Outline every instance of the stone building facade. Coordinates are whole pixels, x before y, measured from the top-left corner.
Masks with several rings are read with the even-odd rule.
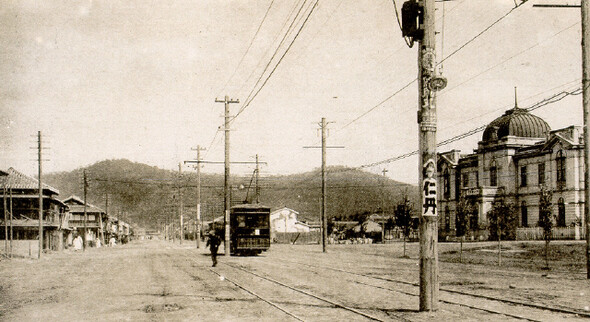
[[[556,217],[555,223],[557,227],[574,227],[578,239],[580,235],[580,227],[583,223],[584,195],[584,174],[583,127],[574,126],[552,131],[546,121],[515,106],[487,126],[476,150],[469,154],[462,154],[457,150],[439,153],[437,166],[438,178],[438,206],[440,231],[442,235],[454,235],[456,224],[456,210],[461,195],[473,206],[478,228],[483,232],[487,224],[487,212],[491,209],[493,201],[500,196],[517,207],[520,227],[536,227],[539,216],[539,199],[540,191],[543,186],[552,192],[553,213]]]

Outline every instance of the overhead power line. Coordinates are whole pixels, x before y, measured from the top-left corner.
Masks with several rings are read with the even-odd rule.
[[[489,30],[494,26],[504,19],[509,15],[529,0],[521,0],[521,4],[517,4],[510,10],[487,27],[485,28],[479,33],[466,42],[444,58],[437,64],[438,66],[448,59],[453,56],[476,39]]]
[[[445,57],[441,61],[437,63],[437,67],[438,66],[448,59],[455,55],[457,53],[471,43],[476,39],[488,31],[494,26],[504,19],[518,8],[529,0],[521,0],[521,4],[518,4],[506,13],[469,40]],[[388,97],[386,98],[363,113],[350,122],[344,125],[340,130],[341,130],[347,127],[365,116],[394,97],[414,83],[418,78],[414,78],[411,82],[408,83]]]
[[[259,25],[248,46],[245,52],[242,56],[234,71],[225,84],[223,88],[222,92],[225,92],[226,87],[233,78],[243,62],[245,58],[249,52],[255,40],[271,9],[274,2],[274,0],[272,0],[269,5]]]
[[[305,5],[307,0],[303,0],[300,6],[284,34],[281,40],[275,49],[272,55],[266,64],[252,88],[244,101],[243,106],[247,103],[253,94],[255,90],[262,80],[264,75],[279,52],[285,42],[286,39],[293,29],[293,28]],[[287,16],[290,17],[293,11]]]
[[[569,96],[581,95],[582,91],[581,86],[571,91],[561,91],[526,108],[527,111],[531,111],[550,104],[560,101]],[[416,150],[404,154],[380,161],[355,167],[341,170],[329,171],[330,172],[343,172],[372,167],[376,166],[401,160],[417,154],[418,150]],[[484,125],[471,130],[442,141],[437,144],[437,147],[441,147],[450,143],[455,142],[480,132],[484,130],[488,125]]]
[[[295,35],[293,39],[272,70],[259,88],[256,92],[244,105],[233,118],[234,119],[238,117],[251,103],[257,96],[264,87],[270,78],[274,73],[286,55],[289,51],[296,40],[305,26],[307,22],[317,6],[319,0],[316,0],[304,21]]]
[[[252,77],[256,71],[261,66],[264,59],[273,47],[274,46],[269,46],[264,53],[260,58],[255,68],[254,67],[248,76],[242,84],[237,91],[237,93],[241,93],[244,87]],[[272,41],[269,43],[274,44],[282,33],[282,31],[290,20],[290,18],[299,6],[302,0],[298,0],[297,2],[293,2],[293,7],[288,14],[287,18],[279,29]],[[281,45],[283,41],[281,41],[275,50]],[[289,33],[291,29],[289,27],[286,32]],[[244,94],[239,96],[245,96]]]

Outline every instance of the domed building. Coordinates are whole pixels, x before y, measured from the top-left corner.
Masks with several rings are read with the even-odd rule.
[[[493,201],[500,197],[516,206],[519,219],[517,238],[528,238],[533,229],[525,228],[537,226],[539,215],[539,196],[542,185],[552,192],[553,215],[556,217],[555,230],[565,238],[574,238],[579,239],[584,207],[583,130],[582,126],[573,126],[553,131],[546,121],[516,106],[488,124],[476,149],[470,154],[462,154],[457,149],[438,154],[438,212],[440,220],[439,229],[441,236],[455,236],[457,203],[463,197],[473,210],[471,227],[478,226],[473,233],[477,238],[487,238],[487,212],[491,209]]]

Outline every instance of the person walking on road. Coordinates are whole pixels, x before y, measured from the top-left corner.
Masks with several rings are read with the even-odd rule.
[[[81,236],[79,234],[74,240],[73,242],[74,250],[77,251],[82,249],[83,247],[83,241]]]
[[[218,235],[214,231],[210,231],[206,246],[209,246],[210,248],[211,255],[212,259],[212,265],[214,268],[217,264],[217,254],[219,246],[220,246],[221,240]]]

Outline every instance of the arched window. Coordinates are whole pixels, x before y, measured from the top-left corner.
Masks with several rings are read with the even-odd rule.
[[[495,159],[494,161],[493,159],[490,165],[490,186],[497,186],[497,167]]]
[[[565,203],[563,198],[559,198],[558,203],[558,207],[557,226],[560,227],[564,227],[566,226],[565,209]]]
[[[540,186],[544,184],[545,182],[545,163],[539,163],[538,166],[538,185]]]
[[[445,232],[450,232],[450,211],[448,206],[445,206]]]
[[[566,184],[566,156],[562,149],[557,152],[556,161],[556,179],[557,187],[560,188],[564,188]]]
[[[475,230],[474,231],[479,229],[479,204],[477,203],[476,202],[473,206],[473,212],[472,212],[470,220],[471,220],[470,223],[471,230]]]
[[[445,168],[443,174],[443,179],[444,197],[446,199],[450,199],[450,177],[449,173],[448,168]]]
[[[522,227],[528,227],[528,213],[526,201],[522,201],[521,206],[521,223]]]

